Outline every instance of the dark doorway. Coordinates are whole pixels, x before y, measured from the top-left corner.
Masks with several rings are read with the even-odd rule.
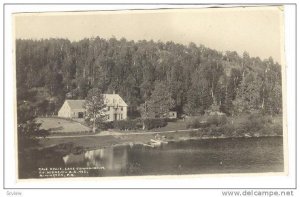
[[[83,112],[78,112],[78,118],[83,118],[84,114]]]
[[[114,120],[117,120],[117,114],[114,114]]]

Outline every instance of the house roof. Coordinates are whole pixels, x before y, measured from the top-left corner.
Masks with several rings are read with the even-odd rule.
[[[117,94],[103,94],[105,103],[108,106],[120,106],[124,107],[128,106],[122,98]],[[68,100],[64,101],[67,102],[71,109],[83,109],[84,104],[85,100]]]
[[[125,102],[119,95],[120,94],[103,94],[105,102],[107,106],[126,106],[124,107],[128,106]]]
[[[85,100],[68,100],[64,101],[67,102],[71,109],[82,109],[84,105]]]

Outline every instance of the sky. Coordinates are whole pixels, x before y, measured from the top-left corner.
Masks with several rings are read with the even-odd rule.
[[[14,14],[15,34],[15,38],[30,39],[63,38],[67,38],[73,41],[97,36],[108,39],[114,36],[118,39],[123,37],[129,40],[138,40],[171,41],[188,45],[191,41],[198,45],[202,44],[207,47],[221,51],[236,51],[241,55],[245,50],[253,57],[259,56],[262,60],[271,56],[276,61],[281,63],[283,50],[283,12],[282,7],[261,7],[251,8],[247,8],[228,8],[174,9],[122,11],[74,12],[38,13],[32,13]]]

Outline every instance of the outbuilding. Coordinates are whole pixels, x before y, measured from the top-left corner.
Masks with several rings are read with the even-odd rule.
[[[85,100],[65,100],[64,104],[63,104],[58,113],[58,117],[73,118],[84,118],[86,111],[84,108],[84,104]]]

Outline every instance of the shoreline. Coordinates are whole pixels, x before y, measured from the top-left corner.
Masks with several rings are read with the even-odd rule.
[[[176,142],[192,140],[210,140],[227,139],[237,139],[241,138],[248,139],[260,138],[273,137],[283,137],[283,135],[263,135],[261,136],[252,136],[248,137],[244,136],[232,136],[214,137],[190,137],[182,138],[174,140],[167,140],[163,141],[168,143],[171,142]],[[116,147],[120,146],[137,145],[144,145],[144,143],[140,143],[130,142],[129,143],[125,143],[115,144],[111,146],[106,146],[100,148]],[[89,150],[94,150],[92,149],[86,149]]]
[[[134,133],[128,133],[105,135],[98,135],[76,136],[65,136],[61,138],[60,137],[39,139],[41,145],[40,149],[55,149],[61,152],[67,152],[72,153],[74,149],[76,154],[79,150],[79,152],[92,150],[111,147],[123,146],[144,145],[150,142],[151,139],[155,139],[155,136],[158,135],[165,138],[164,142],[175,142],[191,140],[207,140],[218,139],[241,138],[252,138],[275,137],[283,137],[283,135],[274,134],[266,135],[225,135],[223,134],[218,136],[209,134],[204,134],[202,129],[198,129],[189,130],[173,131],[154,132]]]

